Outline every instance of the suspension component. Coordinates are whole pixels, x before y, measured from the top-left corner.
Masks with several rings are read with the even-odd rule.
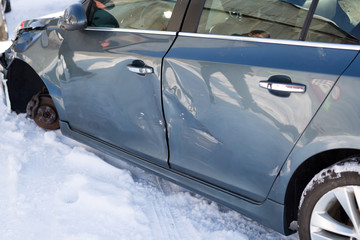
[[[33,96],[29,102],[26,109],[27,117],[33,119],[38,126],[47,130],[54,130],[60,128],[58,114],[54,103],[45,87],[43,90]]]

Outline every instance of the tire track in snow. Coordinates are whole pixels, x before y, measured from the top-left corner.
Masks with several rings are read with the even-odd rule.
[[[159,231],[162,237],[159,239],[178,240],[187,239],[182,237],[178,230],[177,224],[173,214],[170,209],[171,209],[166,200],[166,194],[157,176],[153,176],[146,179],[141,179],[139,183],[142,187],[147,196],[147,200],[151,207],[147,206],[143,206],[143,210],[151,221],[150,222],[151,228],[154,236],[159,235]]]

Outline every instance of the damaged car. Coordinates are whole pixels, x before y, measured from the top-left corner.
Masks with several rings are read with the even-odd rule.
[[[28,20],[23,22],[12,45],[1,57],[2,86],[3,100],[9,110],[26,114],[45,130],[60,129],[64,135],[139,166],[233,209],[285,235],[298,231],[301,239],[360,239],[360,56],[360,2],[355,0],[111,0],[86,0],[66,8],[63,17]],[[117,160],[109,160],[115,166],[119,166]]]

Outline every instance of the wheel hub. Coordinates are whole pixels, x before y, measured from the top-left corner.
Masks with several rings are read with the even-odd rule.
[[[47,130],[54,130],[59,128],[60,127],[58,113],[57,113],[55,105],[51,98],[48,94],[36,94],[29,103],[27,107],[27,112],[29,117],[34,119],[34,120],[38,126]]]
[[[39,123],[46,125],[49,125],[55,122],[57,118],[57,115],[55,111],[52,107],[44,105],[38,108],[36,116]]]

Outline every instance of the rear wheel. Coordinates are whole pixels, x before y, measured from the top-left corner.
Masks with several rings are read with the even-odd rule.
[[[299,214],[299,235],[301,240],[314,240],[337,239],[360,240],[360,169],[359,158],[354,158],[342,162],[322,171],[313,178],[306,188],[303,194]]]

